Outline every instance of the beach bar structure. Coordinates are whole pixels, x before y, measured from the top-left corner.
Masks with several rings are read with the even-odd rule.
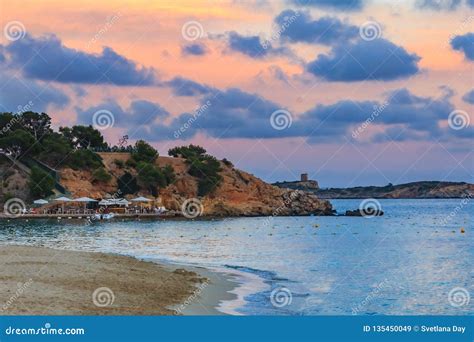
[[[102,199],[99,203],[98,201],[99,206],[104,206],[108,209],[106,210],[116,213],[125,213],[127,208],[130,203],[130,202],[125,199],[121,198],[117,199],[113,198],[115,199]]]
[[[140,212],[143,212],[143,203],[149,203],[154,201],[152,200],[142,196],[135,198],[131,200],[132,202],[136,203],[140,203]]]
[[[87,204],[89,203],[98,202],[98,201],[88,197],[79,197],[81,198],[73,199],[72,202],[84,203],[84,212],[86,215],[87,211]]]
[[[60,197],[52,200],[54,201],[62,204],[62,209],[61,213],[64,213],[65,211],[65,203],[69,202],[73,201],[72,200],[66,197]]]

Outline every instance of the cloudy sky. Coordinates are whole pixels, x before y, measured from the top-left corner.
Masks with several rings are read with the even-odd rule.
[[[170,147],[191,143],[203,145],[211,154],[234,161],[235,165],[268,181],[297,179],[301,172],[307,172],[324,187],[333,186],[379,185],[421,180],[473,181],[474,93],[474,0],[415,0],[411,1],[355,0],[312,0],[156,1],[134,0],[64,2],[56,0],[34,1],[23,0],[21,7],[6,1],[0,2],[2,35],[0,42],[0,110],[16,112],[28,106],[33,110],[48,112],[55,125],[92,124],[101,129],[110,144],[117,144],[125,134],[131,143],[138,139],[148,139],[164,156]]]

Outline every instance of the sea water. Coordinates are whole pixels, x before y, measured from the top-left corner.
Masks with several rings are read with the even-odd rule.
[[[474,294],[472,265],[474,247],[472,218],[474,213],[474,205],[470,200],[452,199],[420,200],[379,200],[385,215],[381,217],[279,217],[231,218],[208,220],[179,220],[104,222],[87,225],[83,222],[25,221],[0,221],[0,243],[22,244],[76,250],[110,252],[129,255],[145,259],[205,266],[218,271],[236,273],[244,291],[239,291],[239,302],[222,302],[219,308],[222,312],[250,315],[460,315],[474,313],[470,295]],[[331,200],[338,212],[359,208],[361,200]]]

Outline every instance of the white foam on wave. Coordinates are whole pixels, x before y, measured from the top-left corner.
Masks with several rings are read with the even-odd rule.
[[[212,268],[215,272],[224,273],[232,277],[232,280],[238,283],[238,286],[229,292],[236,295],[236,298],[221,301],[215,309],[227,315],[243,315],[237,309],[244,307],[247,303],[246,297],[250,295],[271,289],[270,285],[264,282],[264,279],[257,275],[250,273],[233,269],[231,271],[226,268]]]

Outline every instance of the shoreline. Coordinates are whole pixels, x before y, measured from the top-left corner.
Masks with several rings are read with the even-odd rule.
[[[240,286],[232,277],[232,272],[219,273],[203,267],[144,260],[128,256],[109,253],[87,252],[18,245],[0,244],[0,258],[2,266],[0,270],[0,311],[2,315],[194,315],[219,315],[226,314],[216,309],[225,301],[232,301],[237,298],[232,291]]]

